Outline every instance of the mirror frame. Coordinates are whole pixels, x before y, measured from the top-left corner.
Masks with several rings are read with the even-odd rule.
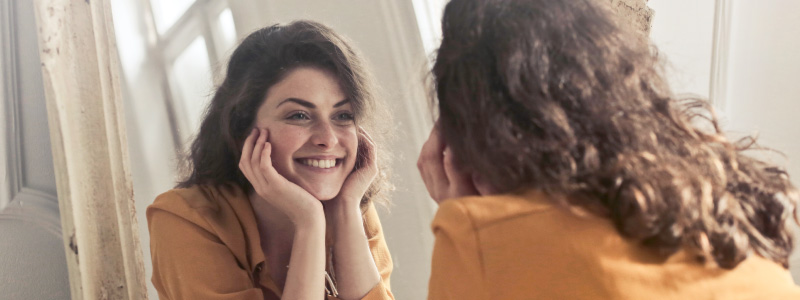
[[[38,31],[39,51],[41,63],[63,236],[69,274],[72,299],[147,299],[142,257],[136,221],[121,92],[118,55],[109,0],[35,0],[34,5]]]

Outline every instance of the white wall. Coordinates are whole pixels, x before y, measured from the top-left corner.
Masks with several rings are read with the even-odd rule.
[[[659,55],[668,60],[667,68],[669,83],[677,93],[690,93],[699,95],[703,97],[709,97],[709,87],[711,64],[712,41],[714,20],[714,0],[650,0],[647,5],[655,11],[650,38],[659,48]]]
[[[800,1],[790,0],[764,0],[762,1],[733,1],[731,34],[726,105],[725,109],[728,120],[728,129],[737,134],[758,134],[761,144],[783,152],[787,158],[773,156],[776,163],[786,166],[795,185],[800,185],[800,138],[798,116],[800,109],[800,18],[797,14],[800,10]],[[800,249],[796,249],[791,264],[795,281],[800,283]]]

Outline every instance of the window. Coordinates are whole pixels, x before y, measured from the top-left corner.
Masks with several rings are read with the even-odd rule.
[[[158,90],[165,105],[169,121],[169,130],[178,150],[182,149],[199,127],[202,115],[213,93],[214,85],[222,78],[223,62],[236,42],[237,33],[227,0],[171,0],[167,1],[149,0],[142,1],[130,0],[117,0],[112,2],[117,36],[117,41],[124,76],[131,81],[146,75],[155,78],[147,84],[129,84],[130,89],[126,98],[137,99],[145,97],[144,92],[135,89],[147,89]]]

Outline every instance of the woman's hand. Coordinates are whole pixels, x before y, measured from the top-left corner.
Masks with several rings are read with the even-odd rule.
[[[358,131],[359,144],[357,152],[356,164],[353,170],[345,180],[339,193],[334,201],[336,205],[342,205],[349,208],[355,207],[360,208],[361,201],[366,192],[378,174],[376,145],[369,135],[359,126]]]
[[[324,215],[321,202],[304,189],[288,180],[277,172],[272,165],[271,156],[271,145],[268,141],[269,130],[255,128],[245,141],[239,165],[240,169],[251,184],[259,196],[288,216],[291,221],[296,225],[304,224],[317,221],[324,220]]]
[[[454,163],[452,154],[439,133],[437,121],[428,139],[423,146],[417,164],[418,168],[428,191],[433,200],[440,203],[446,199],[481,194],[476,187],[473,179],[478,177],[461,172]],[[485,189],[487,193],[490,189]]]
[[[326,216],[326,220],[334,235],[333,252],[334,269],[336,270],[339,295],[340,299],[360,299],[378,284],[381,278],[372,255],[366,232],[360,204],[363,197],[378,174],[376,144],[360,126],[358,132],[359,143],[355,167],[345,180],[341,189],[336,198],[324,203]]]

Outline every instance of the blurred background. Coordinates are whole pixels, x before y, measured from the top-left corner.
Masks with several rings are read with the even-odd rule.
[[[416,170],[415,160],[432,124],[423,80],[440,37],[440,16],[446,0],[365,0],[337,1],[309,0],[111,0],[121,71],[129,151],[137,213],[150,299],[158,298],[149,280],[151,272],[148,231],[144,211],[157,195],[175,186],[177,157],[197,129],[203,110],[223,73],[227,59],[241,38],[261,27],[302,18],[322,22],[348,38],[364,54],[381,89],[381,95],[393,111],[397,137],[388,148],[394,152],[393,179],[397,189],[392,195],[393,205],[379,211],[395,266],[391,283],[396,299],[425,299],[433,240],[429,227],[436,210]],[[667,65],[670,82],[676,92],[694,94],[708,99],[722,117],[724,129],[734,136],[757,134],[762,144],[786,154],[764,157],[788,168],[796,184],[800,184],[800,125],[794,116],[800,109],[800,18],[796,17],[800,1],[786,0],[743,1],[725,0],[650,0],[647,5],[654,11],[650,36]],[[57,198],[39,64],[34,14],[30,0],[4,0],[0,6],[1,52],[0,135],[0,210],[0,299],[9,296],[6,286],[30,284],[47,295],[70,295],[60,232]],[[791,266],[796,282],[800,277],[800,256],[794,255]],[[46,276],[12,270],[39,270],[46,265]]]

